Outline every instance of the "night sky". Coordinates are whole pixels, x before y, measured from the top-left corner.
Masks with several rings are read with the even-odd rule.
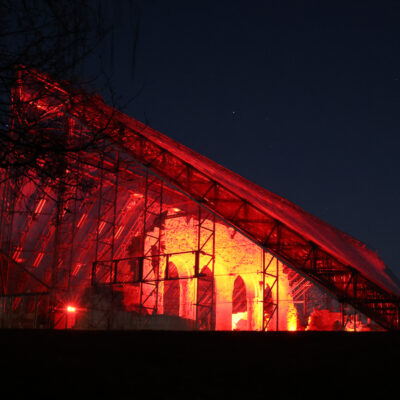
[[[267,189],[284,197],[306,210],[367,244],[369,248],[377,249],[380,256],[395,273],[400,277],[400,193],[399,184],[400,162],[400,2],[396,1],[257,1],[212,1],[145,0],[133,2],[121,1],[115,6],[109,1],[105,12],[114,28],[113,33],[87,65],[86,74],[98,71],[101,64],[109,78],[119,107],[126,113]],[[97,83],[93,88],[102,93],[107,102],[111,102],[109,94]],[[140,12],[139,39],[134,47],[139,8]]]

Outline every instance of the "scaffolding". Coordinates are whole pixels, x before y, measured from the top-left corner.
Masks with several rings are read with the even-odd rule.
[[[262,330],[267,331],[269,327],[271,321],[274,316],[279,314],[279,267],[278,260],[274,257],[269,257],[269,261],[266,261],[266,254],[263,250],[262,270],[263,286],[263,299],[262,303],[263,311],[262,316],[263,314]],[[271,287],[267,282],[267,277],[271,277],[272,281]],[[280,320],[276,317],[276,330],[279,330],[278,321]],[[273,297],[273,293],[275,294]]]
[[[23,115],[29,113],[45,121],[63,141],[78,141],[94,132],[102,132],[101,144],[95,149],[83,149],[77,154],[65,155],[59,175],[53,179],[34,176],[16,179],[10,170],[2,179],[0,276],[1,284],[1,326],[95,329],[108,329],[287,330],[362,330],[399,328],[399,297],[371,280],[356,268],[345,263],[239,194],[234,188],[197,168],[196,159],[190,164],[184,155],[187,149],[172,151],[170,140],[161,138],[142,124],[113,110],[96,97],[86,97],[69,86],[63,87],[43,75],[22,69],[18,94],[24,106],[14,108],[13,123],[23,124]],[[242,296],[243,309],[233,313],[232,302]],[[234,285],[239,276],[243,283]]]

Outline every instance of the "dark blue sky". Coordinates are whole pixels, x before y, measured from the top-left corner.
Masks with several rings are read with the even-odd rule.
[[[123,111],[260,185],[290,200],[306,210],[366,243],[370,248],[377,249],[380,256],[400,277],[400,191],[398,182],[400,170],[400,2],[376,1],[348,2],[320,1],[211,1],[145,0],[133,2],[121,1],[116,6],[110,1],[105,9],[110,22],[114,24],[113,47],[109,41],[100,47],[106,72],[120,104],[136,97]],[[133,71],[132,60],[138,7],[141,11],[139,38]],[[100,62],[93,58],[89,70]]]

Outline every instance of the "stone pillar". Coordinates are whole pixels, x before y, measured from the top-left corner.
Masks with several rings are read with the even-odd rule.
[[[230,277],[224,276],[218,277],[217,275],[215,278],[216,302],[216,330],[232,330],[232,296],[234,280]]]

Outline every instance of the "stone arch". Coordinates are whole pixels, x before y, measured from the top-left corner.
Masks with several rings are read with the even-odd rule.
[[[248,326],[248,316],[247,295],[246,286],[244,281],[240,275],[238,275],[234,282],[232,293],[232,330],[246,330]]]

